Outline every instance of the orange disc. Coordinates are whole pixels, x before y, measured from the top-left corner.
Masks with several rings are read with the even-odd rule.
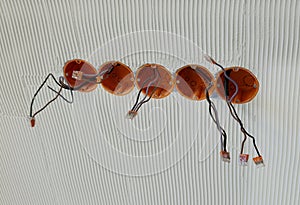
[[[69,85],[73,88],[76,87],[80,86],[80,90],[79,88],[78,91],[83,92],[90,92],[94,90],[97,86],[97,84],[92,83],[88,83],[85,81],[72,78],[73,71],[80,71],[85,74],[97,74],[97,70],[94,67],[94,66],[87,62],[87,61],[79,59],[72,59],[74,60],[67,61],[64,66],[64,76]]]
[[[149,96],[153,93],[152,98],[158,99],[166,97],[171,93],[174,87],[174,82],[172,76],[172,75],[164,66],[157,64],[143,64],[138,70],[136,74],[136,83],[139,89],[143,88],[142,91],[143,94],[146,94],[147,88],[149,86],[148,92],[147,96]]]
[[[248,69],[241,67],[228,67],[230,68],[225,68],[227,75],[238,84],[238,91],[236,96],[232,99],[232,103],[237,104],[241,104],[246,103],[250,101],[257,95],[259,88],[259,82],[254,74],[249,71]],[[216,78],[217,84],[217,88],[216,88],[219,95],[224,99],[225,99],[225,91],[224,86],[225,76],[223,71],[221,71],[218,75],[217,80]],[[229,99],[233,96],[236,90],[235,86],[229,79],[228,82]]]
[[[209,84],[209,83],[214,81],[214,77],[208,69],[202,66],[193,64],[191,65],[187,65],[178,69],[176,72],[176,88],[181,95],[189,99],[194,100],[202,100],[206,98],[206,88]],[[214,88],[213,86],[209,91],[209,95],[213,92]]]
[[[107,62],[100,66],[99,71],[100,72],[104,72],[107,70],[113,69],[110,72],[103,75],[101,83],[104,89],[110,93],[116,95],[120,96],[128,94],[129,92],[133,90],[134,86],[134,75],[131,69],[126,65],[118,61],[109,61],[111,62]]]

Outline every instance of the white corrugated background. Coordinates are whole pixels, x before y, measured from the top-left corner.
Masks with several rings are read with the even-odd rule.
[[[300,21],[300,2],[296,0],[243,1],[239,0],[205,0],[201,1],[147,0],[124,1],[116,0],[19,1],[0,0],[0,59],[1,63],[0,90],[0,204],[198,204],[298,204],[300,187],[299,166],[300,126],[300,94],[300,55],[299,51]],[[31,98],[39,85],[49,72],[60,75],[65,61],[75,58],[91,59],[96,67],[106,60],[121,59],[135,71],[140,64],[155,60],[169,68],[172,73],[186,62],[204,64],[202,52],[208,53],[225,66],[239,65],[250,69],[260,80],[260,90],[253,102],[236,107],[248,130],[256,136],[259,149],[264,157],[266,166],[257,170],[251,160],[249,167],[240,167],[237,163],[241,138],[238,126],[232,119],[224,103],[217,97],[215,101],[220,111],[221,121],[229,135],[229,147],[232,157],[230,165],[219,161],[218,134],[208,115],[206,102],[190,102],[174,92],[166,99],[152,101],[144,106],[135,121],[126,121],[124,117],[134,100],[137,90],[124,97],[116,97],[106,93],[101,87],[89,94],[76,93],[74,105],[68,105],[59,100],[38,116],[36,128],[31,130],[27,117]],[[37,100],[35,109],[44,104],[53,94],[45,90]],[[255,156],[251,143],[247,142],[246,151]],[[218,70],[210,66],[210,70],[214,73]],[[201,53],[196,56],[194,49]]]

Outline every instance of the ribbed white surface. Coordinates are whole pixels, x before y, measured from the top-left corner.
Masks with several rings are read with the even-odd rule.
[[[198,1],[148,0],[124,1],[119,0],[85,1],[0,1],[0,59],[1,63],[0,88],[0,204],[174,204],[298,204],[300,181],[299,173],[300,119],[300,68],[299,38],[300,34],[300,4],[299,0],[249,1],[230,1],[208,0]],[[151,61],[163,64],[172,72],[186,63],[198,63],[206,66],[214,73],[218,70],[202,62],[203,52],[210,54],[225,66],[239,65],[250,69],[260,80],[260,91],[253,101],[245,105],[236,106],[246,127],[257,139],[258,146],[265,160],[266,166],[257,170],[251,160],[248,167],[240,167],[237,162],[242,137],[238,126],[229,115],[228,109],[219,98],[214,99],[219,109],[221,121],[229,135],[229,148],[232,158],[231,164],[220,163],[219,154],[218,133],[208,114],[206,102],[191,102],[183,98],[175,91],[166,99],[152,101],[144,106],[134,121],[126,121],[124,116],[133,103],[137,90],[124,97],[111,96],[100,87],[92,93],[76,93],[74,105],[68,105],[59,100],[38,116],[36,128],[31,130],[27,117],[32,96],[47,74],[52,71],[56,76],[61,75],[64,62],[73,58],[89,59],[96,67],[106,60],[120,59],[135,71],[141,64]],[[54,95],[45,89],[36,102],[37,107],[43,104]],[[251,144],[247,142],[245,149],[254,158],[255,153]]]

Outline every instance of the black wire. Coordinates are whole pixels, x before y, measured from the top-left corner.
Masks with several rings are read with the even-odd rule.
[[[225,96],[227,102],[230,101],[230,103],[237,94],[238,90],[238,86],[236,82],[231,78],[228,76],[226,71],[223,67],[223,66],[219,64],[214,61],[214,64],[221,68],[224,73],[225,79],[226,87],[224,84],[225,90],[225,94],[226,98]],[[236,90],[234,94],[232,96],[230,100],[229,97],[228,84],[228,80],[232,82],[234,85]]]
[[[210,86],[209,88],[208,86],[206,89],[206,99],[209,104],[209,112],[210,116],[214,122],[217,126],[219,131],[220,132],[222,137],[223,137],[223,140],[221,140],[221,146],[224,151],[227,152],[227,147],[226,149],[227,143],[227,136],[226,132],[222,126],[217,122],[216,118],[217,112],[216,114],[214,109],[214,112],[215,116],[214,115],[213,117],[212,110],[212,106],[216,107],[215,106],[214,103],[210,100],[209,93]]]
[[[218,131],[220,132],[222,137],[223,137],[223,140],[221,140],[222,145],[221,143],[221,145],[223,149],[223,150],[227,152],[226,146],[227,142],[227,135],[223,127],[222,127],[219,125],[218,124],[216,120],[215,119],[215,118],[212,113],[212,106],[210,103],[209,108],[209,113],[214,122],[217,126],[220,126],[220,130]]]
[[[223,66],[217,63],[215,63],[217,66],[221,68],[224,73],[224,78],[225,76],[224,83],[224,87],[225,97],[226,101],[227,101],[229,97],[228,82],[230,78],[227,74],[227,72],[223,67]],[[231,70],[229,73],[230,75]]]
[[[73,91],[79,90],[80,89],[86,85],[90,83],[96,83],[90,79],[96,80],[95,79],[95,75],[90,78],[83,80],[86,81],[78,86],[74,87],[73,87],[68,84],[65,84],[64,82],[65,78],[61,76],[58,82],[52,73],[49,73],[34,95],[31,102],[30,107],[30,117],[33,118],[39,113],[45,109],[45,108],[59,97],[61,97],[65,102],[69,103],[73,103],[73,99],[74,99],[73,95]],[[51,100],[44,106],[33,114],[33,104],[37,95],[48,80],[51,77],[54,81],[60,88],[60,90],[58,91],[47,85],[48,88],[52,91],[56,93],[56,96]],[[61,93],[62,89],[70,90],[71,100],[66,99]],[[113,71],[114,67],[113,65],[112,67],[106,70],[109,71],[104,73],[105,74],[109,74]],[[96,75],[99,75],[100,71],[99,73]]]
[[[226,77],[224,80],[224,85],[225,95],[225,99],[228,100],[229,98],[229,81]],[[227,70],[229,71],[225,71],[229,78],[231,71],[232,70]]]
[[[256,144],[255,139],[253,136],[248,133],[244,127],[244,126],[236,111],[235,107],[233,106],[231,102],[228,102],[229,94],[229,85],[228,87],[229,81],[227,80],[233,80],[229,77],[231,70],[229,72],[228,70],[229,74],[228,76],[227,73],[223,67],[220,64],[216,63],[214,63],[218,66],[223,70],[225,77],[224,83],[225,93],[227,104],[229,108],[231,114],[235,120],[239,123],[240,127],[241,130],[244,135],[244,138],[242,142],[241,150],[241,154],[243,153],[244,145],[246,141],[247,137],[247,136],[251,138],[253,142],[254,147],[259,157],[260,156],[261,156]]]
[[[139,103],[138,104],[139,98],[141,93],[144,88],[144,87],[146,84],[147,83],[154,78],[148,78],[142,85],[140,91],[139,89],[139,93],[138,93],[136,101],[134,105],[131,110],[132,111],[134,111],[138,105]],[[141,102],[145,100],[147,96],[146,94],[145,96],[141,101]],[[155,71],[154,69],[154,73],[155,75]]]
[[[57,84],[61,87],[62,87],[67,90],[70,90],[71,100],[66,99],[64,96],[59,93],[54,89],[48,85],[47,87],[52,91],[59,95],[59,97],[60,97],[66,102],[70,104],[73,103],[74,99],[73,91],[79,90],[80,89],[84,86],[90,83],[86,82],[85,82],[80,85],[75,87],[71,87],[67,81],[67,84],[64,83],[65,79],[63,76],[60,76],[59,79],[59,84]]]
[[[152,97],[158,87],[156,86],[152,91],[150,95],[147,99],[148,100],[144,100],[138,104],[136,109],[134,110],[137,112],[143,104],[148,102]]]
[[[57,95],[44,106],[36,112],[31,116],[33,118],[39,113],[44,110],[47,106],[57,99],[59,95],[62,90],[62,87],[60,87],[60,89]]]
[[[217,114],[214,109],[214,112],[215,116],[214,116],[212,112],[212,108],[213,106],[215,107],[214,103],[210,100],[209,94],[209,90],[211,86],[212,85],[209,85],[211,82],[210,78],[207,75],[207,74],[200,69],[197,68],[195,69],[196,73],[200,74],[200,77],[204,79],[205,83],[208,85],[205,90],[206,94],[206,99],[209,105],[209,112],[210,116],[215,124],[217,125],[218,129],[218,130],[223,138],[223,141],[221,138],[221,146],[224,151],[227,152],[227,147],[226,149],[227,143],[227,136],[226,132],[222,126],[218,123],[215,117]]]
[[[60,76],[59,81],[57,81],[52,73],[49,73],[34,95],[31,102],[30,109],[30,117],[33,118],[39,113],[45,109],[45,108],[59,97],[60,97],[65,101],[69,103],[72,103],[73,101],[73,91],[79,89],[87,83],[84,83],[81,85],[74,88],[64,83],[64,77]],[[58,86],[59,84],[60,90],[58,91],[54,90],[52,87],[48,86],[49,89],[56,93],[56,96],[52,99],[44,106],[33,114],[33,104],[37,95],[48,80],[51,77]],[[71,96],[71,100],[68,100],[62,95],[61,94],[62,89],[70,90]]]
[[[225,70],[223,66],[215,62],[215,64],[219,67],[225,72]]]
[[[47,86],[49,89],[59,95],[59,97],[60,97],[66,102],[70,104],[74,103],[73,102],[73,94],[72,90],[70,90],[71,92],[71,100],[66,99],[66,98],[57,91],[51,87],[49,86]]]
[[[138,111],[143,104],[148,102],[152,97],[158,87],[160,83],[160,79],[157,84],[152,91],[150,95],[147,99],[148,100],[145,100],[148,94],[148,92],[151,86],[151,83],[157,80],[157,77],[161,77],[159,71],[158,73],[157,69],[154,70],[155,76],[155,77],[153,81],[149,83],[149,85],[147,87],[147,92],[145,93],[145,97],[138,103],[135,109],[136,113]]]
[[[69,81],[65,81],[67,82],[67,85],[64,83],[65,79],[63,76],[60,76],[59,79],[60,86],[61,86],[65,89],[70,90],[71,100],[66,99],[63,95],[60,94],[55,90],[51,87],[49,85],[48,88],[57,94],[59,94],[59,95],[64,101],[70,104],[73,103],[74,98],[73,95],[73,89],[68,82]]]
[[[142,85],[140,91],[139,89],[139,93],[138,93],[136,101],[134,105],[131,110],[133,111],[136,107],[138,104],[139,98],[141,93],[144,88],[144,86],[147,82],[151,80],[149,77]],[[146,99],[144,98],[148,96],[147,95],[143,98],[144,99]]]
[[[32,113],[32,109],[35,98],[41,89],[45,84],[50,77],[52,77],[55,83],[59,85],[60,85],[58,81],[57,81],[52,73],[49,73],[43,82],[34,95],[31,102],[30,109],[30,117],[33,117]]]
[[[260,156],[261,156],[256,144],[255,139],[252,135],[248,133],[244,127],[244,126],[240,118],[239,117],[235,108],[232,104],[231,102],[227,102],[227,104],[230,110],[230,112],[234,119],[239,123],[241,130],[244,134],[245,135],[251,138],[253,142],[253,145],[259,157]],[[243,150],[244,144],[245,142],[245,138],[242,144],[242,148],[241,153]]]
[[[244,146],[247,139],[247,135],[243,132],[244,136],[244,138],[242,142],[241,149],[240,155],[241,154],[243,154]]]
[[[142,92],[143,88],[140,89],[136,99],[137,98],[135,103],[131,110],[134,110],[134,109],[138,103],[141,92]],[[143,86],[142,86],[143,87]]]

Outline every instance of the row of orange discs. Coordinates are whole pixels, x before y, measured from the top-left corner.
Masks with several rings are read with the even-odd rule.
[[[64,67],[64,76],[71,87],[79,87],[78,91],[85,92],[93,91],[97,86],[97,84],[101,84],[105,90],[112,94],[121,96],[127,94],[133,90],[135,84],[145,94],[154,98],[158,99],[166,97],[172,92],[175,86],[178,92],[183,96],[192,100],[201,100],[205,99],[205,90],[209,84],[213,86],[209,91],[210,95],[215,90],[225,100],[224,85],[225,76],[223,71],[219,72],[216,77],[206,68],[200,65],[193,64],[184,66],[177,70],[174,77],[170,71],[163,66],[158,64],[145,64],[138,68],[135,77],[132,70],[126,65],[117,61],[112,61],[104,63],[98,70],[91,64],[84,60],[78,59],[67,61]],[[259,89],[259,83],[255,75],[245,68],[239,67],[230,67],[224,69],[230,73],[230,78],[234,80],[238,86],[238,91],[232,101],[232,103],[240,104],[251,101],[256,95]],[[233,83],[229,82],[228,86],[229,96],[230,97],[235,93],[236,89]]]

